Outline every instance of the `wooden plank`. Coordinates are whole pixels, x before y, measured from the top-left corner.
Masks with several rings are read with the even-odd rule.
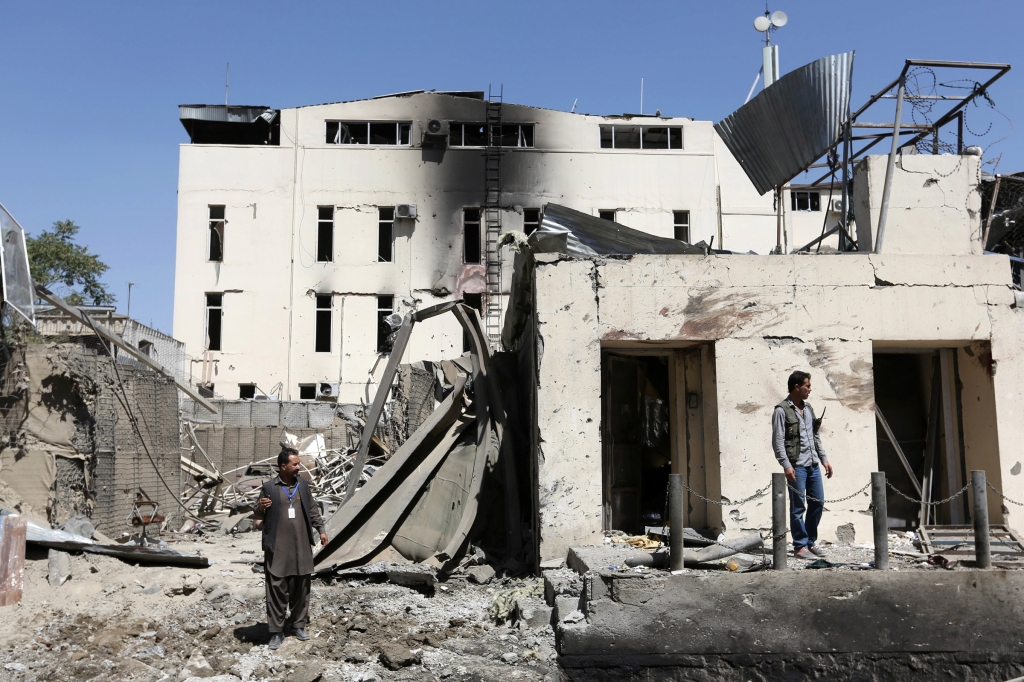
[[[940,358],[942,389],[942,408],[945,448],[945,466],[947,489],[947,495],[952,495],[963,487],[961,472],[961,460],[959,446],[959,422],[956,407],[956,397],[954,357],[952,349],[944,348],[939,350]],[[959,524],[964,522],[963,504],[954,500],[949,503],[951,524]]]
[[[19,516],[6,515],[0,518],[0,606],[7,606],[19,603],[22,597],[24,585],[24,569],[26,542],[27,520]]]
[[[889,425],[876,403],[875,412],[877,417],[903,465],[911,481],[919,496],[922,496],[922,486],[918,479]]]

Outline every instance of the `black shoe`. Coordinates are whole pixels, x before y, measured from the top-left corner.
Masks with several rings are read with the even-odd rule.
[[[271,650],[276,650],[283,644],[284,640],[284,636],[282,632],[271,633],[273,634],[267,647]]]
[[[306,641],[310,639],[310,635],[306,632],[304,628],[292,628],[292,634],[300,641]]]

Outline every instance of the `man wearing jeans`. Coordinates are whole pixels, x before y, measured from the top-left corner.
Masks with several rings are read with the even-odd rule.
[[[818,434],[820,420],[816,420],[812,407],[806,400],[811,392],[810,373],[795,370],[788,379],[789,396],[776,406],[772,419],[773,433],[772,443],[775,456],[783,468],[790,487],[790,531],[792,535],[795,558],[808,559],[813,555],[824,556],[825,552],[817,546],[817,531],[823,508],[824,491],[819,466],[824,467],[827,477],[831,479],[833,472]]]

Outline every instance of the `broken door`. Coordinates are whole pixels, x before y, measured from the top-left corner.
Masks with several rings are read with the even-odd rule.
[[[640,533],[640,487],[641,465],[643,388],[646,382],[645,367],[638,359],[609,354],[605,359],[603,402],[603,434],[602,442],[604,502],[604,528],[621,530],[628,533]]]

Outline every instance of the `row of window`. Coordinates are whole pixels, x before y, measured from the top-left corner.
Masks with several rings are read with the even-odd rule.
[[[482,254],[481,209],[476,207],[463,209],[464,263],[481,263]],[[319,206],[318,211],[317,234],[315,249],[317,262],[333,262],[334,250],[334,206]],[[378,207],[378,262],[394,262],[394,239],[395,207]],[[208,260],[212,262],[224,262],[225,209],[224,205],[210,205],[209,210],[209,241]],[[673,211],[674,238],[689,242],[689,211]],[[527,207],[524,211],[524,231],[528,236],[540,226],[540,209]],[[599,218],[615,221],[617,213],[613,210],[599,210]],[[816,199],[813,206],[819,206]]]
[[[315,298],[314,351],[320,353],[329,353],[332,349],[334,321],[333,294],[316,294]],[[205,349],[212,351],[223,351],[223,293],[207,293],[205,309]],[[394,297],[390,295],[378,295],[377,300],[376,327],[376,352],[387,352],[390,348],[390,337],[394,330],[387,320],[394,312]]]
[[[326,144],[351,145],[406,146],[411,145],[411,121],[376,122],[372,121],[325,121],[325,140]],[[600,147],[609,149],[681,150],[683,146],[683,127],[677,126],[600,125]],[[488,147],[488,132],[486,122],[450,122],[448,141],[449,147]],[[534,148],[534,124],[504,123],[500,127],[500,142],[502,147],[515,148]]]

